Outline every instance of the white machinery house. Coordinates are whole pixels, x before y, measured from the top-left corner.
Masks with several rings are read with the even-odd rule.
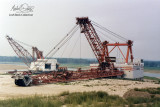
[[[46,59],[37,59],[37,61],[33,62],[32,61],[29,69],[29,70],[34,71],[56,71],[58,67],[58,64],[56,59],[48,59],[50,60]]]
[[[122,70],[123,70],[125,75],[124,74],[124,78],[131,79],[143,79],[144,73],[143,75],[144,71],[144,68],[143,70],[144,66],[143,60],[139,59],[137,59],[132,62],[126,63],[120,61],[116,61],[116,63],[114,63],[114,66]]]

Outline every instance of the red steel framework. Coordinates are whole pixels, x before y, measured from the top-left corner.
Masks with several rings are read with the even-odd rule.
[[[44,59],[43,54],[43,52],[38,50],[38,48],[36,47],[32,47],[32,50],[33,54],[32,52],[33,58],[33,60],[42,59]],[[35,53],[37,57],[36,59],[35,57]]]
[[[91,79],[100,78],[111,77],[115,77],[119,76],[121,77],[124,73],[121,71],[114,70],[114,71],[107,70],[103,70],[93,69],[95,70],[91,69],[93,70],[86,70],[74,71],[70,71],[66,70],[68,71],[58,72],[59,71],[55,72],[52,72],[39,74],[35,76],[32,76],[33,82],[32,80],[32,84],[37,85],[37,84],[46,83],[51,83],[62,82],[66,82],[80,80],[84,80]]]
[[[31,62],[33,61],[33,58],[31,54],[24,48],[18,43],[8,36],[6,36],[7,39],[9,43],[15,52],[24,63],[29,67]]]
[[[77,25],[78,23],[81,29],[81,33],[84,33],[94,53],[97,59],[100,64],[103,62],[105,62],[104,53],[104,49],[100,39],[99,38],[94,28],[87,17],[82,17],[84,18],[76,18],[77,20]]]
[[[24,63],[29,67],[30,67],[30,63],[33,61],[37,60],[38,59],[44,59],[43,54],[43,52],[38,50],[38,48],[36,47],[32,47],[32,51],[33,53],[32,54],[34,55],[32,55],[22,46],[17,42],[10,37],[8,36],[6,36],[7,39],[9,43],[15,52]],[[35,55],[36,53],[36,57],[35,59]]]
[[[103,46],[104,48],[106,53],[106,57],[109,57],[109,55],[117,46],[122,55],[125,60],[125,63],[128,63],[129,58],[129,54],[130,56],[131,62],[133,62],[133,56],[132,49],[133,41],[129,40],[128,41],[127,43],[118,43],[120,42],[112,43],[107,42],[109,41],[105,41],[103,42]],[[125,56],[121,49],[120,50],[120,46],[127,46],[127,53],[125,58]],[[113,46],[113,48],[109,51],[108,47],[110,46]]]
[[[101,42],[101,41],[93,26],[88,18],[89,17],[85,17],[79,18],[80,17],[76,18],[77,22],[75,23],[79,25],[81,29],[81,33],[84,33],[99,63],[99,67],[95,69],[92,68],[88,70],[84,70],[78,69],[77,71],[73,71],[67,70],[67,68],[60,67],[59,66],[58,71],[45,72],[37,75],[28,75],[31,73],[24,72],[23,74],[25,75],[24,78],[20,78],[15,80],[15,84],[21,86],[28,86],[30,83],[35,84],[47,83],[64,82],[79,80],[88,79],[100,78],[109,77],[123,77],[124,73],[125,72],[121,71],[114,67],[114,66],[110,59],[109,55],[113,50],[116,46],[120,49],[119,46],[128,46],[127,54],[125,59],[127,64],[129,56],[129,52],[131,55],[131,61],[133,61],[132,48],[132,43],[134,43],[130,40],[126,43],[110,43],[106,41],[105,42]],[[114,46],[111,51],[108,50],[108,46]],[[123,56],[124,56],[121,50],[120,50]],[[14,43],[12,43],[13,45],[14,47]],[[33,81],[30,81],[31,80]]]

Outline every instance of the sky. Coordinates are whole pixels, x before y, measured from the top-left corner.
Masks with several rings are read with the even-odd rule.
[[[134,58],[139,58],[147,60],[160,60],[160,0],[0,0],[0,56],[16,56],[15,52],[12,49],[5,37],[7,35],[15,39],[36,47],[43,51],[45,56],[65,35],[76,25],[76,17],[88,17],[95,22],[116,33],[124,37],[133,41],[133,52]],[[86,58],[90,58],[95,57],[84,35],[79,33],[81,31],[77,31],[74,36],[61,50],[56,53],[53,57],[65,57]],[[8,16],[16,11],[11,10],[14,5],[19,6],[25,3],[33,7],[33,12],[29,12],[34,16]],[[31,51],[31,47],[24,46],[27,50]],[[108,40],[107,38],[104,40]]]

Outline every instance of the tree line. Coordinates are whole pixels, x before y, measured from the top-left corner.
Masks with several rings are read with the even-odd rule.
[[[78,58],[54,58],[57,59],[58,62],[64,64],[70,63],[73,64],[87,64],[94,63],[98,63],[96,59],[86,59],[80,58],[82,59]],[[22,62],[23,63],[19,57],[13,56],[0,56],[0,62]],[[159,67],[160,69],[160,61],[150,61],[144,60],[144,66],[147,67]]]

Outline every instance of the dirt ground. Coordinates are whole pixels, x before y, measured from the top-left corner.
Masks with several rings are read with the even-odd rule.
[[[15,70],[16,69],[20,70],[25,69],[27,69],[27,67],[22,65],[18,65],[4,64],[0,64],[0,74],[6,73],[6,72]]]
[[[11,75],[0,75],[0,99],[14,98],[21,97],[29,96],[34,95],[56,95],[61,93],[65,91],[74,92],[93,91],[104,91],[111,95],[116,95],[123,96],[128,90],[136,88],[140,88],[155,87],[160,87],[160,85],[159,84],[155,84],[151,82],[144,82],[127,80],[109,79],[99,79],[91,80],[79,81],[67,83],[48,84],[34,86],[26,87],[20,87],[15,85],[14,83],[14,79],[11,78]],[[15,65],[5,65],[9,67],[4,70],[15,68]],[[19,68],[23,69],[26,68],[22,66]],[[2,66],[3,67],[1,64],[0,67]]]
[[[33,95],[56,95],[61,93],[65,91],[74,92],[93,91],[103,91],[107,92],[112,95],[116,95],[123,96],[125,92],[126,92],[131,89],[137,88],[156,87],[160,87],[160,85],[149,82],[143,82],[127,80],[109,79],[93,80],[79,81],[67,83],[48,84],[35,86],[25,87],[20,87],[15,85],[13,80],[10,75],[0,75],[0,99],[5,99],[10,98],[23,97]]]

